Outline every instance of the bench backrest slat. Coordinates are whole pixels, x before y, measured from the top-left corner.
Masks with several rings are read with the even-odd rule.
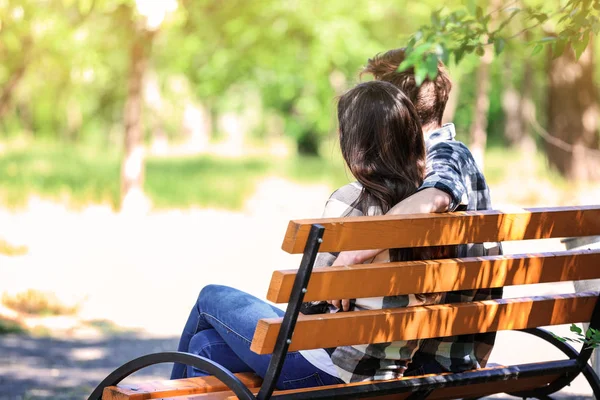
[[[589,321],[598,296],[597,292],[512,299],[491,300],[487,301],[389,309],[330,314],[300,315],[289,347],[290,351],[306,349],[375,343],[449,336],[512,329],[520,329]],[[260,354],[268,354],[272,352],[281,324],[281,318],[259,320],[250,350]]]
[[[290,221],[282,247],[288,253],[303,253],[311,224],[319,224],[325,226],[325,232],[320,249],[323,253],[350,250],[398,248],[517,240],[600,235],[600,206],[581,206],[577,207],[533,208],[510,212],[492,211],[463,212],[442,214],[420,214],[392,216],[355,217],[303,220]]]
[[[580,280],[600,278],[600,250],[580,250],[582,251],[481,257],[473,258],[399,262],[391,263],[314,268],[303,300],[307,301],[399,295],[419,293],[431,293],[478,288],[489,288],[516,285]],[[276,303],[288,303],[297,270],[274,271],[266,299]]]

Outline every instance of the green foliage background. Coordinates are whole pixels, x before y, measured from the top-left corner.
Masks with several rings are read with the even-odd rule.
[[[450,0],[443,5],[431,0],[416,2],[396,0],[367,1],[233,0],[178,0],[176,9],[168,14],[156,34],[147,71],[156,78],[162,100],[161,110],[145,109],[146,142],[150,144],[153,124],[159,123],[171,143],[185,141],[181,123],[185,102],[201,103],[215,119],[226,112],[242,113],[251,107],[255,119],[248,123],[249,140],[263,146],[274,138],[293,143],[300,154],[325,157],[326,162],[312,161],[319,176],[332,162],[327,141],[335,137],[335,97],[360,80],[358,73],[367,60],[379,52],[413,43],[424,58],[414,60],[427,75],[432,53],[449,61],[452,76],[460,93],[455,119],[460,139],[468,143],[467,131],[472,121],[479,48],[487,45],[477,25],[485,22],[488,2]],[[119,162],[123,149],[123,112],[126,96],[130,49],[136,26],[142,22],[134,0],[0,0],[0,90],[10,98],[4,111],[0,110],[0,138],[5,152],[0,156],[0,170],[6,183],[0,193],[5,204],[19,203],[30,191],[115,203],[118,196]],[[307,167],[306,158],[288,162],[283,169],[277,163],[244,159],[227,163],[208,157],[193,159],[148,161],[146,189],[158,205],[175,204],[167,198],[179,198],[178,204],[207,204],[173,183],[173,173],[183,181],[194,177],[195,171],[210,172],[221,185],[230,167],[243,171],[250,181],[265,172],[286,171],[297,177],[298,166]],[[505,147],[501,101],[505,80],[504,70],[509,62],[515,86],[521,85],[521,73],[525,60],[535,65],[535,97],[538,121],[545,124],[545,56],[534,54],[544,39],[542,30],[537,31],[529,44],[497,34],[495,45],[498,55],[492,65],[488,133],[489,146]],[[507,32],[517,31],[531,20],[551,19],[557,7],[533,0],[519,7],[525,11],[505,25]],[[439,36],[441,31],[449,29],[446,21],[461,10],[461,30],[470,37]],[[597,2],[563,1],[559,9],[569,10],[573,3],[587,3],[595,13]],[[219,128],[215,123],[212,141],[220,139]],[[453,63],[462,47],[461,64]],[[440,43],[447,54],[434,53]],[[509,15],[513,7],[511,2],[504,7]],[[167,182],[173,193],[165,194]],[[240,192],[245,193],[245,186],[239,182]],[[281,121],[274,129],[270,121]]]

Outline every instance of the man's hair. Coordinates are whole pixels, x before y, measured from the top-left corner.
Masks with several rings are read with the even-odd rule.
[[[368,64],[363,70],[360,75],[367,74],[373,75],[375,79],[392,83],[400,89],[410,98],[414,105],[424,127],[433,123],[441,125],[444,112],[452,84],[445,67],[442,61],[438,62],[438,72],[436,78],[432,80],[427,78],[420,86],[416,86],[414,68],[409,68],[401,72],[397,71],[398,67],[405,59],[405,49],[401,48],[388,51],[382,54],[378,54],[373,58],[368,60]]]

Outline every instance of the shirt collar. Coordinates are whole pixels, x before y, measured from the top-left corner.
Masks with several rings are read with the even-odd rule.
[[[449,141],[454,140],[455,136],[456,136],[455,127],[453,123],[445,123],[441,128],[437,129],[425,134],[426,136],[425,142],[427,147],[439,142],[445,141]]]

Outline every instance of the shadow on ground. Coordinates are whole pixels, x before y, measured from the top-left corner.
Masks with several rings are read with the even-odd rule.
[[[32,400],[37,399],[82,400],[87,398],[98,383],[117,367],[130,360],[143,355],[155,352],[170,351],[176,348],[178,338],[150,338],[138,333],[127,332],[98,339],[63,339],[32,337],[25,335],[13,335],[0,336],[0,400]],[[127,378],[130,383],[144,379],[168,379],[172,363],[148,367]],[[563,392],[552,395],[553,399],[589,400],[592,396],[581,396]],[[506,395],[495,395],[484,399],[516,399]]]
[[[87,399],[94,387],[115,368],[132,359],[149,353],[175,350],[178,338],[150,338],[138,333],[126,333],[95,339],[62,339],[33,337],[25,335],[10,335],[0,336],[0,400],[50,399],[73,400]],[[142,369],[127,379],[132,382],[141,378],[168,379],[172,364],[162,364]]]

